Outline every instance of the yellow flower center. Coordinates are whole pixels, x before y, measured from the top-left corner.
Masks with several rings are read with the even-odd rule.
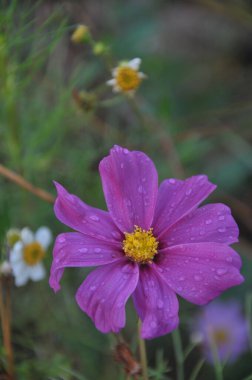
[[[229,340],[229,335],[226,330],[218,329],[220,330],[213,331],[212,336],[214,341],[217,345],[218,346],[227,343]]]
[[[134,232],[130,233],[125,233],[125,239],[123,242],[123,248],[125,255],[135,262],[143,263],[147,263],[152,261],[156,253],[157,253],[158,243],[152,232],[153,229],[151,228],[147,231],[137,226],[135,226]]]
[[[117,68],[116,80],[117,84],[117,85],[121,90],[126,92],[135,90],[140,85],[141,79],[139,75],[138,71],[126,66],[122,66]]]
[[[41,245],[37,242],[34,242],[29,244],[24,247],[24,260],[28,265],[32,266],[36,264],[41,261],[44,257],[45,256],[45,252]]]

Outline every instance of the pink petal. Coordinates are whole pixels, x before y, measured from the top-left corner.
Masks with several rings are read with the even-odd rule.
[[[145,339],[150,339],[169,333],[177,327],[179,321],[178,316],[178,306],[179,308],[177,297],[173,290],[172,291],[155,269],[155,265],[148,266],[147,265],[140,267],[140,275],[138,284],[133,296],[134,303],[140,318],[142,321],[141,336]]]
[[[123,258],[123,254],[121,250],[121,244],[116,242],[113,243],[96,239],[95,237],[88,236],[77,232],[71,233],[63,233],[58,236],[55,243],[53,251],[53,262],[52,264],[49,282],[51,287],[57,292],[60,288],[59,283],[64,271],[64,267],[87,267],[108,264]]]
[[[76,295],[76,299],[79,306],[93,321],[97,329],[104,333],[110,332],[111,331],[117,333],[120,329],[124,327],[126,318],[125,311],[125,306],[128,299],[135,289],[138,281],[139,274],[138,265],[125,260],[115,263],[106,265],[95,270],[88,275],[86,279],[79,288]]]
[[[58,193],[58,196],[55,202],[54,209],[57,218],[64,224],[86,235],[95,236],[97,239],[113,241],[122,241],[123,237],[111,218],[108,212],[91,207],[84,203],[76,196],[68,193],[65,188],[56,182],[54,182]]]
[[[216,297],[225,290],[233,286],[238,285],[244,280],[239,271],[241,264],[241,260],[238,254],[231,248],[225,244],[215,243],[196,243],[194,244],[189,244],[173,246],[160,251],[160,253],[157,258],[157,264],[160,275],[173,290],[187,300],[193,303],[201,305],[206,303]]]
[[[162,237],[162,243],[164,242],[167,246],[197,242],[215,242],[231,244],[238,241],[239,230],[237,225],[231,214],[230,208],[222,204],[210,204],[195,210],[186,216],[168,230]]]
[[[215,190],[216,186],[208,181],[207,177],[203,175],[190,177],[184,181],[172,179],[166,180],[162,182],[159,189],[157,203],[153,222],[154,234],[159,238],[173,225],[196,208],[211,192]]]
[[[149,229],[151,225],[153,218],[157,195],[158,185],[158,179],[156,170],[153,163],[144,153],[136,151],[131,152],[116,145],[110,152],[109,156],[104,158],[101,162],[99,168],[108,209],[114,221],[122,232],[129,232],[133,230],[134,224],[144,229]]]

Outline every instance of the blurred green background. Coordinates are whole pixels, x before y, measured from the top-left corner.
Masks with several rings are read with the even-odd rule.
[[[168,177],[184,177],[204,172],[219,187],[209,201],[224,202],[231,207],[241,231],[240,244],[235,247],[243,257],[243,273],[247,281],[241,286],[226,292],[222,298],[238,298],[244,305],[251,288],[252,204],[251,190],[252,180],[252,1],[239,0],[223,1],[208,0],[188,1],[143,0],[135,1],[97,0],[69,1],[0,1],[0,163],[23,176],[26,180],[56,195],[51,180],[57,180],[88,203],[97,207],[105,208],[97,164],[114,143],[130,148],[144,150],[155,162],[161,179]],[[54,295],[46,280],[13,289],[13,340],[18,380],[60,379],[105,380],[126,378],[121,367],[113,360],[112,349],[115,342],[113,337],[99,333],[86,315],[81,312],[74,300],[75,291],[88,272],[84,269],[69,269],[64,272],[62,291]],[[52,206],[0,176],[0,233],[2,246],[7,228],[28,226],[35,230],[42,225],[50,226],[55,236],[65,228],[54,217]],[[110,48],[110,64],[136,57],[142,58],[141,70],[148,76],[139,89],[136,96],[137,109],[132,101],[119,97],[114,100],[110,88],[99,87],[112,76],[103,57],[94,55],[89,44],[72,44],[71,35],[78,23],[87,24],[95,41],[101,41]],[[176,367],[171,335],[147,342],[149,366],[158,369],[153,375],[154,379],[176,379]],[[225,379],[239,380],[251,374],[251,353],[247,353],[234,364],[225,368]],[[185,349],[189,343],[188,324],[199,308],[181,301],[180,315],[182,340]],[[122,332],[132,348],[136,347],[136,315],[129,301],[127,328]],[[196,348],[184,364],[187,379],[201,356],[201,350]],[[78,105],[72,91],[89,91],[94,102]],[[206,363],[197,379],[213,380],[213,369]],[[45,258],[48,272],[51,260],[51,250]],[[170,373],[161,374],[167,361]]]

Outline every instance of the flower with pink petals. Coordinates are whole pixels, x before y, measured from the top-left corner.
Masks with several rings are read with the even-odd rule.
[[[201,305],[205,304],[227,289],[244,281],[240,273],[241,261],[239,256],[229,245],[238,240],[238,228],[227,206],[223,204],[212,204],[198,207],[216,187],[203,175],[194,176],[185,180],[169,179],[163,181],[158,189],[158,176],[155,166],[148,156],[141,152],[128,150],[116,145],[101,162],[99,168],[108,212],[87,205],[74,195],[70,194],[59,184],[55,183],[58,194],[54,208],[56,216],[60,221],[76,231],[60,234],[57,238],[54,247],[50,278],[50,286],[57,292],[60,288],[60,282],[65,267],[99,267],[90,273],[77,291],[76,300],[80,307],[93,321],[97,329],[104,333],[112,331],[116,333],[125,326],[125,305],[131,295],[136,309],[142,323],[141,334],[143,338],[150,339],[170,332],[177,327],[179,306],[176,294],[195,304]]]

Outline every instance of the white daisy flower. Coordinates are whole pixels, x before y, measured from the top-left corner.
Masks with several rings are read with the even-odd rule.
[[[121,92],[126,93],[130,95],[133,95],[135,91],[139,86],[141,82],[146,76],[145,74],[139,71],[139,69],[141,62],[141,58],[135,58],[127,62],[121,62],[117,67],[112,70],[112,76],[113,78],[107,81],[107,84],[113,87],[113,92]]]
[[[20,233],[21,237],[20,241],[16,242],[12,249],[10,253],[10,261],[15,279],[15,285],[20,286],[25,285],[29,279],[36,281],[42,280],[46,274],[44,266],[42,261],[46,253],[46,251],[52,240],[52,235],[50,230],[46,227],[40,227],[35,234],[28,228],[22,229]]]

